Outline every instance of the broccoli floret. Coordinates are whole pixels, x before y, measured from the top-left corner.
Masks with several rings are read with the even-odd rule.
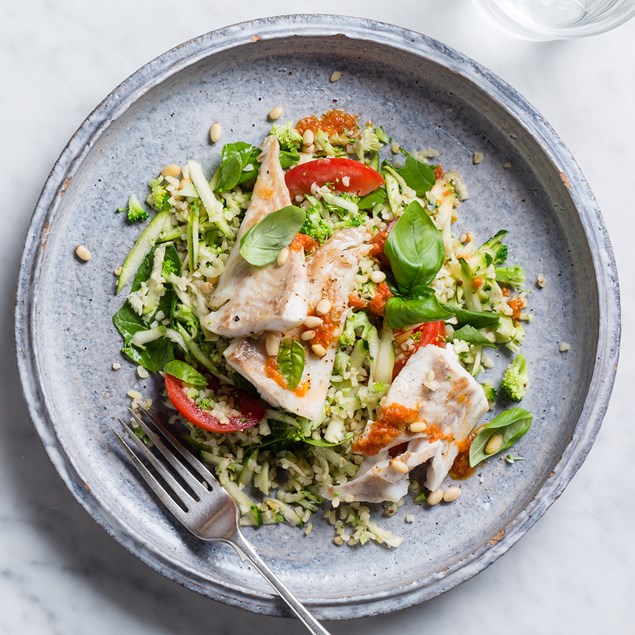
[[[164,177],[160,177],[149,182],[149,186],[152,191],[145,201],[154,208],[158,212],[167,211],[171,211],[172,207],[169,201],[170,195],[165,186]]]
[[[149,216],[148,212],[142,207],[136,196],[132,194],[129,199],[127,207],[118,209],[117,212],[120,213],[126,212],[127,216],[127,220],[131,223],[134,223],[147,220]]]
[[[330,237],[332,233],[328,225],[320,215],[320,210],[318,206],[312,206],[307,210],[305,221],[300,230],[300,232],[309,236],[315,240],[321,245]]]
[[[382,143],[377,134],[377,130],[370,127],[365,127],[359,139],[355,144],[355,152],[360,161],[364,161],[367,154],[372,154],[377,152],[382,148]]]
[[[523,268],[518,265],[512,265],[514,266],[500,267],[495,267],[496,282],[508,284],[514,287],[523,287],[525,280],[525,273]]]
[[[493,385],[486,383],[481,384],[485,395],[487,400],[487,401],[491,403],[496,401],[497,395],[497,390]]]
[[[354,344],[357,336],[363,339],[367,338],[368,334],[373,327],[369,320],[367,315],[362,311],[355,312],[352,312],[346,321],[344,330],[339,338],[340,346],[350,346]]]
[[[523,354],[518,354],[505,371],[500,387],[502,394],[508,399],[512,401],[518,402],[522,400],[526,393],[528,382],[528,374],[526,360]]]
[[[302,145],[302,137],[293,125],[294,124],[290,121],[281,125],[274,124],[271,129],[271,133],[278,138],[281,150],[288,152],[301,149]]]

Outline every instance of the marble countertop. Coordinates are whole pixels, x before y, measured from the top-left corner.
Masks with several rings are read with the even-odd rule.
[[[297,622],[254,615],[205,599],[159,576],[110,539],[72,498],[47,458],[21,399],[13,343],[13,303],[21,248],[39,191],[57,155],[81,121],[113,87],[144,63],[183,40],[227,24],[262,16],[311,11],[315,6],[290,0],[245,1],[231,5],[157,0],[93,2],[34,0],[3,4],[0,26],[0,173],[5,177],[0,238],[0,277],[5,299],[0,312],[0,327],[7,336],[0,342],[2,415],[0,437],[0,634],[54,634],[247,633],[305,633]],[[630,472],[635,436],[629,395],[635,376],[635,338],[626,326],[622,344],[622,360],[612,400],[602,429],[589,457],[561,498],[515,548],[477,577],[435,600],[388,616],[327,624],[334,634],[417,633],[568,634],[633,632],[631,608],[635,576],[635,549],[631,531],[635,523],[635,481]],[[361,16],[398,24],[430,35],[476,59],[514,86],[542,112],[577,158],[599,202],[613,242],[621,279],[624,325],[635,319],[635,268],[630,259],[635,222],[629,189],[635,173],[635,116],[635,20],[610,33],[586,40],[534,44],[512,39],[485,23],[468,0],[441,3],[428,0],[399,0],[372,4],[364,0],[325,0],[319,7],[322,12]]]

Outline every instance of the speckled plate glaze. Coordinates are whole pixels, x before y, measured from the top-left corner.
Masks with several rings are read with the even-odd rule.
[[[242,563],[229,546],[202,544],[180,529],[142,485],[116,447],[111,431],[117,417],[125,415],[130,387],[156,397],[156,385],[138,379],[131,364],[114,373],[110,365],[119,359],[120,340],[110,320],[123,299],[114,296],[114,269],[121,264],[139,230],[114,213],[133,191],[142,196],[148,180],[166,164],[196,158],[210,169],[220,151],[208,142],[209,123],[218,118],[224,125],[223,143],[242,139],[257,143],[268,130],[267,111],[282,104],[288,119],[325,111],[335,105],[383,125],[406,148],[437,147],[443,166],[461,171],[472,197],[462,206],[458,232],[469,228],[482,240],[501,228],[509,229],[510,258],[526,265],[533,323],[528,326],[525,350],[530,362],[532,389],[524,405],[536,414],[534,426],[513,451],[527,459],[511,466],[496,458],[481,466],[476,477],[462,483],[463,497],[450,506],[420,507],[408,502],[393,518],[379,518],[385,526],[405,536],[403,545],[395,551],[372,544],[355,549],[333,545],[331,528],[318,518],[311,536],[285,525],[245,531],[265,559],[321,618],[343,619],[397,610],[440,594],[481,571],[512,546],[559,496],[588,453],[607,405],[617,364],[619,336],[619,301],[616,268],[602,218],[583,175],[560,140],[539,114],[513,89],[471,60],[422,34],[364,20],[329,16],[286,16],[232,26],[186,42],[143,67],[112,92],[86,120],[64,150],[47,181],[34,214],[23,257],[16,314],[17,351],[24,392],[36,426],[59,473],[81,504],[117,541],[162,574],[209,597],[261,613],[286,614],[257,573]],[[72,254],[77,244],[85,244],[95,257],[83,265]],[[546,276],[545,289],[533,288],[537,273]],[[474,150],[486,155],[480,166],[471,164]],[[340,82],[328,82],[334,69],[343,72]],[[560,342],[570,342],[570,352],[559,353]],[[416,516],[413,524],[404,523],[407,513]],[[501,354],[498,374],[507,361]]]

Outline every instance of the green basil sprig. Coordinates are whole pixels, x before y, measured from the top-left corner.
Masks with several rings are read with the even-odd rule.
[[[459,329],[454,331],[452,339],[458,340],[462,340],[475,345],[492,348],[497,348],[496,344],[491,341],[478,330],[470,325],[468,323]]]
[[[471,443],[469,454],[469,463],[472,468],[486,459],[507,449],[516,443],[529,429],[533,420],[533,415],[525,409],[519,408],[512,408],[501,413],[490,422],[484,426]],[[503,444],[497,452],[490,454],[486,453],[485,449],[491,437],[497,434],[503,435]]]
[[[286,382],[289,389],[295,390],[299,384],[305,367],[305,349],[298,341],[292,340],[286,340],[281,343],[277,359],[279,370]]]
[[[305,211],[295,206],[290,205],[273,212],[264,217],[247,231],[240,241],[240,254],[246,261],[255,266],[262,266],[275,262],[280,250],[289,245],[304,223],[306,216]]]
[[[190,365],[180,360],[170,360],[164,367],[164,372],[175,377],[188,384],[198,387],[206,387],[208,382],[206,378],[194,368]]]
[[[407,298],[395,297],[389,299],[386,305],[386,317],[391,328],[402,328],[424,322],[444,320],[451,318],[453,314],[445,309],[438,301],[432,289],[426,288],[420,292],[419,297]]]
[[[460,328],[467,324],[468,324],[475,328],[496,327],[500,321],[500,316],[494,312],[480,311],[472,311],[454,306],[450,304],[443,304],[442,306],[447,310],[453,313],[457,320],[457,326]]]
[[[255,180],[258,172],[259,164],[257,158],[260,153],[260,149],[246,142],[236,142],[238,143],[226,144],[223,148],[221,154],[221,163],[215,176],[216,185],[213,189],[217,192],[222,192],[230,190],[239,185],[245,184]]]
[[[405,163],[403,167],[397,169],[397,173],[401,176],[409,187],[420,197],[432,188],[436,181],[434,167],[427,164],[417,159],[404,150],[401,151],[406,157]]]

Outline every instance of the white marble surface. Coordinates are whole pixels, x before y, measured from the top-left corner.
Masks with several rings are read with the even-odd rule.
[[[314,10],[316,4],[288,0],[246,1],[232,3],[150,0],[100,2],[39,0],[15,3],[2,0],[0,12],[0,168],[3,186],[0,240],[0,277],[4,299],[0,316],[2,366],[0,444],[0,634],[56,634],[245,633],[258,629],[259,633],[303,633],[298,623],[248,614],[197,596],[148,569],[107,536],[76,503],[53,470],[32,427],[20,395],[13,350],[13,302],[20,252],[32,209],[50,167],[71,134],[87,114],[117,84],[146,61],[186,39],[227,24],[256,17]],[[635,449],[635,434],[629,386],[635,379],[635,338],[629,328],[635,317],[632,246],[635,230],[631,186],[635,172],[635,65],[635,20],[613,32],[588,40],[539,44],[516,41],[485,24],[468,1],[394,0],[384,3],[361,0],[328,0],[319,4],[320,11],[368,17],[402,25],[434,36],[488,66],[519,90],[547,117],[577,158],[598,199],[611,235],[621,275],[624,325],[622,360],[612,403],[593,451],[563,496],[516,547],[482,574],[442,597],[397,614],[329,625],[333,633],[435,633],[540,634],[633,633],[632,603],[635,580],[635,551],[633,538],[635,486],[631,466]]]

